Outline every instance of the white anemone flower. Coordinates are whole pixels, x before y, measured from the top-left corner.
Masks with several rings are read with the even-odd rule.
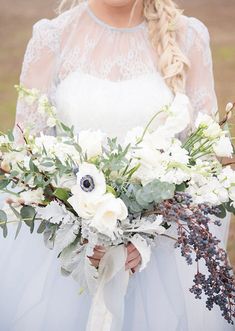
[[[106,183],[104,174],[93,164],[92,164],[85,162],[79,166],[79,170],[77,174],[77,183],[76,185],[72,187],[71,191],[73,195],[77,196],[78,199],[85,199],[85,200],[89,199],[94,202],[102,196],[106,191]]]

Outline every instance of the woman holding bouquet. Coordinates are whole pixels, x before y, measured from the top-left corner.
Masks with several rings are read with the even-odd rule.
[[[24,59],[20,83],[29,88],[36,88],[47,94],[56,107],[60,118],[69,125],[74,125],[76,132],[85,129],[100,129],[109,135],[121,139],[126,131],[147,122],[162,106],[171,102],[177,92],[184,92],[191,101],[191,126],[181,135],[182,139],[188,135],[199,111],[216,116],[217,104],[214,88],[213,72],[208,30],[202,22],[195,18],[184,16],[172,0],[103,0],[73,1],[72,7],[63,12],[63,8],[70,2],[64,0],[60,7],[61,12],[54,20],[42,19],[34,25],[32,37],[28,44]],[[36,331],[85,331],[87,322],[91,299],[88,293],[78,296],[78,285],[70,279],[63,278],[58,271],[59,265],[56,254],[46,249],[37,234],[31,235],[24,228],[17,241],[11,240],[1,242],[3,252],[0,261],[0,278],[1,284],[0,315],[1,331],[24,331],[32,328]],[[228,331],[234,329],[221,316],[217,308],[207,311],[203,297],[200,302],[188,291],[197,265],[187,266],[181,256],[179,250],[174,249],[174,242],[163,236],[153,250],[150,263],[144,271],[138,273],[138,267],[141,261],[139,252],[133,245],[129,245],[126,266],[133,272],[125,299],[125,309],[122,329],[114,331]],[[19,128],[29,127],[37,134],[50,131],[39,110],[27,104],[22,100],[18,100],[15,131],[15,135],[21,139]],[[221,239],[222,243],[226,248],[229,215],[219,229],[211,228],[212,232]],[[96,247],[91,263],[97,267],[104,254],[102,247]],[[152,124],[153,128],[162,125],[159,120]],[[119,289],[113,288],[117,295]]]

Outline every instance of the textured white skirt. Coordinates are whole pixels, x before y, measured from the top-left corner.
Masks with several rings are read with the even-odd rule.
[[[79,286],[71,277],[65,277],[60,274],[60,264],[57,258],[57,252],[48,250],[44,245],[42,236],[35,233],[30,235],[28,227],[24,226],[18,238],[14,240],[16,227],[12,224],[9,228],[9,235],[6,239],[0,238],[0,284],[1,288],[0,295],[0,331],[85,331],[91,300],[88,293],[79,294]],[[195,265],[189,267],[181,256],[179,250],[173,248],[173,241],[163,237],[153,251],[151,260],[145,270],[132,276],[129,282],[128,289],[125,299],[125,313],[122,331],[228,331],[235,330],[234,326],[229,325],[221,316],[219,309],[215,307],[211,312],[206,309],[204,300],[196,300],[189,290],[196,267]],[[223,227],[213,227],[212,231],[225,243],[227,239],[227,234],[229,215],[223,222]]]

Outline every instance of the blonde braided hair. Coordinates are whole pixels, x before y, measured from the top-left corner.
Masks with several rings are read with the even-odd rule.
[[[158,58],[158,68],[170,89],[175,93],[178,92],[185,92],[185,88],[186,74],[187,70],[190,65],[188,58],[184,55],[179,46],[176,39],[176,34],[180,16],[183,13],[178,8],[173,0],[143,0],[144,9],[143,12],[145,18],[148,24],[149,35],[153,47],[156,51]],[[68,4],[70,9],[85,0],[62,0],[58,8],[59,14]]]

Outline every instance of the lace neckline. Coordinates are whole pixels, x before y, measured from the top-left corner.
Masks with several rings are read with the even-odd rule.
[[[92,19],[98,24],[106,28],[107,29],[114,31],[121,32],[133,32],[142,28],[145,26],[146,22],[145,20],[138,24],[132,27],[125,27],[121,28],[113,26],[105,22],[96,16],[97,15],[93,12],[88,3],[88,1],[87,0],[85,4],[86,6],[86,10]]]

